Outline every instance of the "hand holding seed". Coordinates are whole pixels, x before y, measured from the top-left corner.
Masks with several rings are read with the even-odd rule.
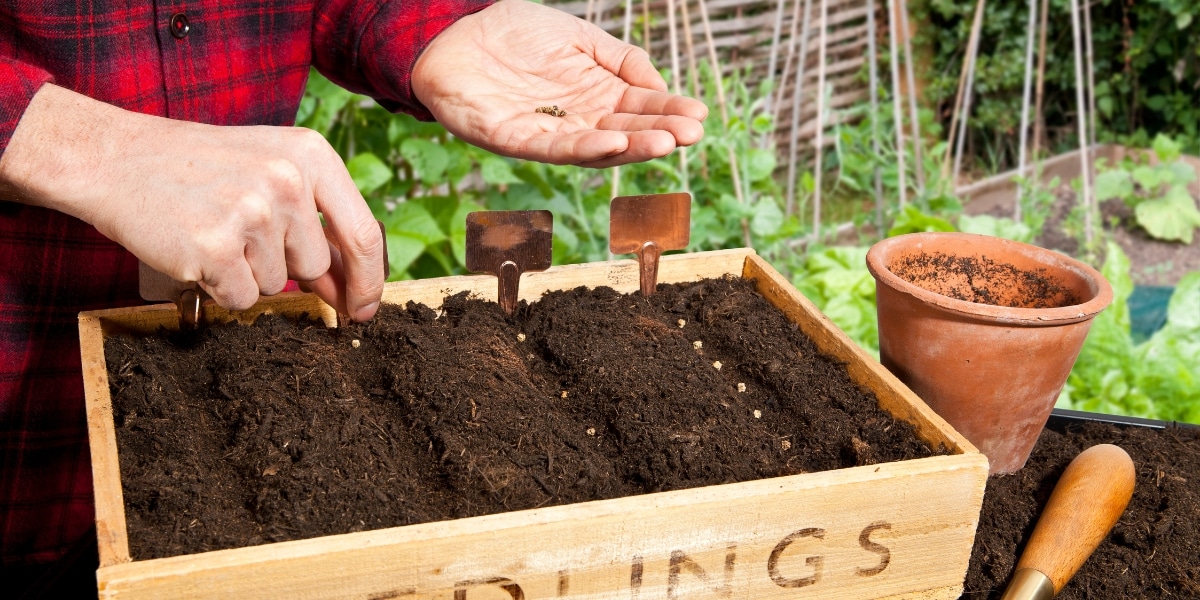
[[[700,101],[668,93],[665,82],[642,49],[619,41],[601,29],[562,11],[523,0],[502,0],[480,12],[464,17],[433,39],[414,66],[412,88],[417,97],[450,133],[492,152],[525,159],[598,168],[643,161],[667,155],[677,147],[695,144],[702,136],[707,107]]]

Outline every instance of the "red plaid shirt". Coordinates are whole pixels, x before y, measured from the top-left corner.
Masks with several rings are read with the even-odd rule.
[[[410,74],[417,55],[433,37],[461,16],[482,9],[491,0],[277,0],[164,0],[157,2],[21,2],[0,6],[0,154],[5,150],[28,103],[46,81],[126,109],[171,118],[224,125],[293,124],[311,64],[345,87],[373,96],[386,107],[430,118],[411,91]],[[94,519],[77,328],[77,312],[139,303],[136,258],[85,223],[53,211],[0,200],[0,567],[50,561],[86,532]]]

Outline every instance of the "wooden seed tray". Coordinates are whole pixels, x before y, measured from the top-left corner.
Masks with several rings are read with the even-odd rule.
[[[80,313],[79,320],[96,503],[100,564],[97,576],[101,598],[391,598],[460,600],[561,598],[638,600],[700,598],[958,598],[967,568],[988,474],[988,460],[868,354],[857,347],[785,279],[750,249],[662,256],[659,282],[686,282],[732,274],[757,281],[758,291],[796,323],[824,352],[844,362],[852,379],[875,392],[883,409],[914,426],[922,440],[949,448],[950,455],[692,489],[141,561],[130,560],[103,341],[112,332],[152,333],[160,327],[178,327],[178,316],[173,304]],[[627,293],[640,289],[636,260],[562,266],[523,277],[520,298],[533,301],[550,290],[605,286]],[[496,279],[483,275],[388,283],[383,302],[439,305],[446,295],[466,290],[484,298],[496,298]],[[289,293],[263,300],[249,311],[232,312],[207,306],[208,320],[250,322],[263,313],[320,315],[332,327],[337,315],[313,294]]]

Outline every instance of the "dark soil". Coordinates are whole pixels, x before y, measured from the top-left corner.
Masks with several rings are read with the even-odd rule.
[[[385,307],[373,321],[340,329],[264,315],[254,326],[213,326],[193,335],[167,334],[149,338],[112,337],[106,345],[132,557],[139,560],[227,548],[855,466],[932,455],[908,425],[880,410],[873,395],[851,383],[843,366],[819,354],[811,342],[742,280],[730,279],[661,287],[654,296],[622,295],[606,288],[552,293],[506,317],[496,304],[458,296],[446,299],[441,316],[425,306]]]
[[[1009,264],[996,262],[986,257],[958,256],[942,254],[921,253],[902,257],[888,267],[898,276],[923,289],[949,297],[970,302],[1015,308],[1052,308],[1080,304],[1079,298],[1070,290],[1044,274],[1044,270],[1026,271]]]
[[[1098,225],[1103,228],[1104,233],[1119,245],[1130,260],[1132,278],[1137,285],[1156,286],[1174,286],[1187,273],[1200,270],[1200,236],[1195,236],[1191,244],[1154,239],[1138,226],[1132,210],[1117,198],[1100,204],[1101,221]],[[1033,244],[1074,256],[1079,256],[1080,248],[1079,236],[1068,232],[1071,212],[1078,202],[1076,192],[1067,185],[1056,191],[1057,198],[1041,233]]]
[[[1064,468],[1080,451],[1100,443],[1116,444],[1128,452],[1136,465],[1137,477],[1133,500],[1111,533],[1056,599],[1200,598],[1200,427],[1185,427],[1161,429],[1052,419],[1051,424],[1042,434],[1025,468],[1015,474],[989,478],[963,599],[999,599],[1041,511]]]

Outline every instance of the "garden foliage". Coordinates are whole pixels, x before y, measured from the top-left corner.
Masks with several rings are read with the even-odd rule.
[[[1200,423],[1200,339],[1200,272],[1189,273],[1180,281],[1169,303],[1166,325],[1144,343],[1136,344],[1132,338],[1127,300],[1133,289],[1128,259],[1116,244],[1109,242],[1103,273],[1114,288],[1114,302],[1095,318],[1089,335],[1059,400],[1059,406],[1088,411]]]
[[[1200,0],[1151,0],[1138,3],[1124,0],[1097,0],[1092,5],[1095,100],[1100,141],[1114,141],[1144,148],[1157,133],[1167,133],[1182,141],[1185,153],[1200,154],[1200,87]],[[1025,38],[1029,3],[1025,0],[992,0],[987,2],[975,78],[973,108],[969,126],[970,144],[981,165],[995,173],[1016,163],[1025,61]],[[911,3],[918,26],[917,44],[927,76],[926,101],[939,107],[939,119],[949,122],[976,3],[947,0],[924,0]],[[1044,114],[1053,152],[1077,148],[1074,52],[1069,0],[1051,0],[1048,24]]]
[[[320,131],[343,157],[352,176],[377,218],[385,224],[393,279],[421,278],[465,273],[465,215],[471,211],[548,209],[555,215],[553,264],[608,260],[608,214],[614,170],[595,170],[516,160],[491,154],[452,136],[439,125],[388,112],[368,98],[345,91],[313,71],[296,123]],[[699,144],[670,156],[620,168],[618,196],[691,190],[693,197],[691,251],[750,246],[765,254],[790,253],[784,242],[801,234],[799,218],[785,214],[778,185],[772,176],[776,166],[774,147],[759,142],[772,128],[770,117],[760,114],[758,99],[766,96],[765,90],[750,90],[738,76],[724,80],[731,114],[727,124],[715,113],[705,122],[706,136]],[[710,70],[702,64],[699,75],[705,91],[699,96],[715,108],[715,83]],[[742,191],[734,190],[732,168],[736,161]]]
[[[1161,134],[1154,139],[1153,149],[1157,162],[1128,160],[1110,168],[1101,167],[1096,177],[1096,199],[1099,203],[1116,197],[1134,209],[1137,223],[1152,236],[1158,239],[1180,241],[1189,245],[1193,238],[1193,229],[1200,226],[1200,214],[1187,186],[1198,178],[1195,169],[1181,160],[1180,145]]]

